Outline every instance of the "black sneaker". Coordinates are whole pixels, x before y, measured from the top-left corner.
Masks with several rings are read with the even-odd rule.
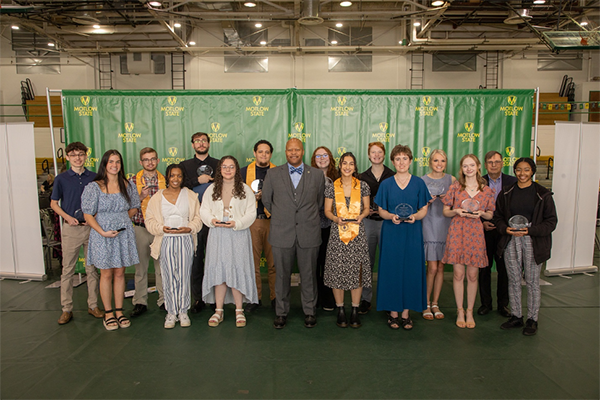
[[[363,315],[368,313],[371,309],[371,303],[365,300],[362,300],[360,303],[358,311],[358,315],[359,314]]]
[[[524,326],[523,319],[522,317],[517,317],[513,315],[514,316],[511,316],[509,320],[501,325],[500,328],[505,330],[522,327]]]
[[[524,336],[525,335],[528,336],[532,336],[536,334],[538,327],[537,321],[535,321],[532,319],[528,319],[522,332]]]
[[[142,304],[135,304],[133,308],[132,312],[130,315],[131,318],[135,318],[141,315],[147,311],[147,306]]]

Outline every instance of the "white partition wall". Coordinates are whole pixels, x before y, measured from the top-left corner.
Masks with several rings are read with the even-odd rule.
[[[33,123],[14,123],[8,124],[2,123],[0,127],[0,192],[0,248],[1,252],[0,263],[0,276],[4,278],[44,280],[45,276],[37,188]]]
[[[552,258],[547,262],[545,276],[598,271],[597,267],[592,265],[593,259],[596,215],[598,203],[598,192],[600,177],[600,124],[594,123],[564,122],[556,122],[555,128],[555,156],[552,188],[558,216],[558,224],[553,236]]]

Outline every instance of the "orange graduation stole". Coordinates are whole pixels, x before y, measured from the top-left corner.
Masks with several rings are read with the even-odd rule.
[[[346,207],[346,199],[344,193],[344,189],[340,178],[334,182],[336,209],[337,216],[344,219],[357,219],[360,214],[361,202],[361,193],[359,180],[353,177],[352,180],[350,200],[350,207]],[[354,223],[350,223],[345,225],[338,225],[338,229],[340,238],[346,245],[352,240],[358,236],[359,230],[359,224]]]
[[[248,165],[247,169],[246,180],[246,184],[251,187],[251,183],[256,179],[256,163],[255,161]],[[270,217],[271,214],[265,209],[264,209],[266,217]],[[269,168],[274,168],[275,166],[274,164],[270,163]],[[256,203],[258,207],[258,202],[256,202]]]
[[[143,169],[136,174],[136,188],[139,194],[141,193],[142,189],[145,185],[145,181],[143,177],[144,170]],[[166,181],[164,176],[160,172],[156,171],[158,179],[158,189],[166,189]],[[147,208],[149,200],[150,200],[151,196],[147,196],[141,203],[141,209],[142,215],[145,219],[145,212]]]

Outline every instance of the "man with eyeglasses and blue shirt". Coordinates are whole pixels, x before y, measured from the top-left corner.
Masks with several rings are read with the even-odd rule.
[[[212,183],[219,160],[209,155],[210,143],[210,138],[208,134],[203,132],[197,132],[192,135],[191,141],[195,154],[193,158],[184,161],[180,164],[185,171],[185,177],[184,186],[198,193],[200,202],[202,202],[202,196],[207,187]],[[209,230],[208,226],[204,225],[198,235],[197,247],[193,262],[191,276],[192,281],[191,286],[193,300],[191,312],[196,313],[200,312],[204,306],[202,299],[202,283],[204,272],[204,265],[205,249]]]

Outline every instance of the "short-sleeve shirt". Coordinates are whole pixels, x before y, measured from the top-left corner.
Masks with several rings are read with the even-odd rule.
[[[86,169],[80,174],[75,173],[71,168],[65,172],[60,174],[55,179],[51,199],[57,201],[61,201],[60,207],[70,216],[74,216],[76,211],[81,209],[81,196],[86,186],[95,179],[96,173]]]

